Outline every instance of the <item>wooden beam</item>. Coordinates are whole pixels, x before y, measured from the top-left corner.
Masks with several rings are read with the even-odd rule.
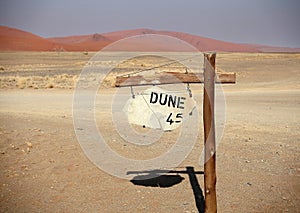
[[[181,83],[204,83],[204,77],[203,73],[189,73],[167,72],[161,72],[163,73],[158,73],[154,75],[150,78],[146,78],[141,75],[133,76],[120,77],[116,77],[116,81],[115,86],[118,87],[138,86],[151,85],[172,84]],[[234,73],[219,73],[217,78],[216,76],[216,82],[219,83],[235,83],[236,81],[236,74]]]
[[[217,213],[216,184],[216,154],[215,131],[214,110],[215,76],[215,62],[216,54],[214,53],[212,54],[205,54],[204,71],[204,88],[203,111],[204,133],[204,183],[205,205],[205,213]]]

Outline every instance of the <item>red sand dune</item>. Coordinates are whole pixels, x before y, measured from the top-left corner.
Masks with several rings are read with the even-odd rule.
[[[49,40],[57,43],[64,44],[71,44],[75,46],[80,50],[92,50],[96,51],[101,49],[104,46],[112,42],[125,38],[132,36],[147,34],[155,34],[172,36],[182,40],[190,44],[195,47],[200,51],[211,51],[234,52],[259,52],[259,50],[249,45],[236,44],[227,42],[220,41],[212,39],[192,35],[184,33],[173,32],[163,31],[158,31],[146,29],[139,29],[135,30],[130,30],[107,33],[102,34],[102,39],[95,41],[93,37],[100,34],[78,36],[74,36],[59,38],[50,38]],[[149,42],[148,46],[145,46],[145,43],[139,43],[138,41],[134,44],[130,44],[126,47],[122,46],[122,50],[135,50],[154,51],[165,50],[169,48],[167,47],[157,46],[155,42]],[[174,51],[179,50],[174,47],[173,49]]]
[[[30,33],[16,29],[2,26],[0,26],[0,50],[3,51],[50,51],[55,49],[56,45],[56,44],[48,40]]]
[[[128,30],[108,33],[77,36],[60,37],[50,38],[43,38],[28,32],[3,26],[0,26],[0,51],[54,51],[58,50],[71,51],[98,51],[109,44],[127,37],[146,34],[157,34],[175,37],[188,43],[195,47],[200,51],[238,52],[300,52],[300,48],[269,47],[271,46],[244,44],[237,44],[193,35],[179,32],[159,31],[146,29]],[[158,43],[154,41],[147,42],[148,45],[141,41],[138,40],[133,43],[124,45],[120,48],[123,50],[161,51],[170,50],[176,51],[176,43],[171,49],[169,44]]]

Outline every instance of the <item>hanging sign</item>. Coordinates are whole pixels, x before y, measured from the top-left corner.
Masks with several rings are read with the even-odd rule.
[[[177,128],[187,119],[191,116],[196,107],[196,103],[192,97],[185,91],[179,92],[171,91],[167,91],[160,88],[156,86],[154,86],[128,100],[123,110],[127,115],[129,123],[139,125],[145,127],[156,129],[161,129],[165,131],[172,130]]]

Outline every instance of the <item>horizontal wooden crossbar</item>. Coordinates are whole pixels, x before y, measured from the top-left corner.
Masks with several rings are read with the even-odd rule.
[[[144,78],[146,77],[140,75],[132,76],[120,77],[116,77],[116,81],[115,86],[118,87],[139,86],[150,85],[175,84],[178,83],[202,83],[204,82],[204,78],[203,73],[189,73],[167,72],[161,72],[163,73],[158,73],[153,76],[150,78]],[[235,83],[236,81],[236,73],[217,73],[218,78],[215,79],[217,84],[218,83]]]

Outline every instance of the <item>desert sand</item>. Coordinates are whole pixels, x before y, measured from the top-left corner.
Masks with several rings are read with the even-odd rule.
[[[171,173],[153,182],[140,184],[112,176],[97,168],[85,155],[76,138],[72,117],[72,104],[74,88],[81,70],[94,53],[84,54],[80,52],[0,52],[0,155],[1,159],[0,196],[0,212],[198,212],[194,191],[198,182],[203,191],[203,165],[199,165],[199,157],[203,144],[203,134],[200,128],[197,142],[189,156]],[[219,212],[300,212],[300,206],[300,94],[300,54],[232,53],[217,53],[217,69],[237,73],[237,84],[223,86],[227,103],[225,129],[222,140],[217,151],[217,195]],[[139,158],[157,156],[172,145],[175,137],[166,131],[163,141],[150,147],[136,149],[125,142],[117,133],[111,120],[110,107],[104,107],[102,111],[105,121],[100,121],[106,139],[113,149],[125,156]],[[109,97],[119,89],[111,87],[114,77],[118,74],[114,73],[101,88],[108,98],[101,100],[101,104],[109,106]],[[151,67],[156,60],[147,58],[132,64],[135,67]],[[201,89],[196,85],[192,85],[192,92],[202,98]],[[187,174],[187,167],[192,167],[197,172],[196,179]]]

